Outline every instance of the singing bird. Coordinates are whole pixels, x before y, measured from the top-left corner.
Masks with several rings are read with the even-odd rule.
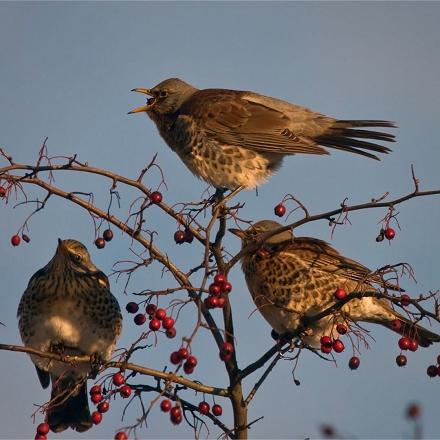
[[[118,302],[110,291],[108,278],[93,263],[85,246],[76,240],[59,240],[55,255],[45,267],[37,271],[31,278],[18,306],[19,329],[24,345],[45,352],[54,352],[66,355],[92,355],[101,360],[109,359],[122,327],[122,318]],[[46,420],[53,432],[61,432],[69,427],[80,432],[88,430],[92,425],[91,415],[89,410],[86,379],[91,370],[91,363],[79,363],[75,365],[31,355],[31,359],[35,365],[41,385],[46,388],[52,383],[51,399],[47,412]]]
[[[170,78],[150,89],[138,88],[132,90],[149,96],[146,105],[134,109],[128,114],[144,112],[154,121],[163,139],[180,158],[193,174],[220,189],[253,188],[263,183],[280,168],[284,157],[300,153],[320,155],[329,154],[325,147],[342,150],[379,160],[375,153],[389,153],[391,149],[370,141],[394,142],[394,135],[380,131],[370,130],[375,127],[395,127],[392,122],[380,120],[338,120],[310,110],[301,106],[253,92],[222,89],[198,89],[177,78]]]
[[[295,237],[290,229],[271,236],[259,247],[260,251],[245,252],[241,260],[243,270],[248,288],[259,311],[278,335],[296,331],[307,317],[311,317],[327,309],[338,301],[333,294],[341,287],[347,292],[373,292],[385,287],[389,290],[400,290],[398,286],[386,281],[359,263],[343,256],[323,240],[306,237]],[[440,342],[440,336],[411,321],[394,310],[389,300],[370,297],[350,300],[341,309],[340,315],[336,317],[336,323],[346,321],[361,321],[379,324],[416,339],[421,346],[428,346],[434,342]],[[321,335],[334,335],[335,321],[334,316],[330,315],[310,324],[302,337],[303,341],[314,347],[319,347]],[[279,223],[269,220],[262,220],[245,230],[230,229],[231,232],[241,238],[243,248],[249,245],[264,234],[282,227]],[[399,329],[395,325],[395,319],[400,322]]]

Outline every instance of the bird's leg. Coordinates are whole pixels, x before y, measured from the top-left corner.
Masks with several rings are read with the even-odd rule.
[[[216,205],[217,204],[223,200],[223,196],[224,194],[227,190],[227,188],[216,188],[216,189],[215,193],[211,196],[210,196],[208,200],[208,204]]]
[[[213,197],[213,205],[212,209],[213,213],[217,210],[218,210],[224,207],[228,201],[234,197],[237,194],[244,189],[244,186],[240,186],[230,192],[227,196],[223,196],[225,191],[227,190],[223,189],[217,189],[216,192]],[[215,200],[216,196],[218,198]]]
[[[89,376],[91,379],[95,379],[99,373],[101,368],[104,364],[104,360],[100,354],[96,352],[95,352],[91,354],[90,358],[91,372],[90,370]]]

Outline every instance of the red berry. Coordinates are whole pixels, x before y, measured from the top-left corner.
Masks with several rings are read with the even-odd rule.
[[[160,405],[161,411],[165,412],[169,412],[170,411],[172,407],[172,402],[168,399],[164,399],[166,400],[162,400]]]
[[[320,340],[321,345],[328,346],[332,347],[332,340],[330,336],[327,336],[325,335],[321,337]]]
[[[222,274],[221,273],[217,273],[214,278],[214,284],[219,285],[219,286],[226,282],[227,281],[226,277]]]
[[[360,359],[358,357],[354,356],[350,358],[349,363],[349,367],[351,370],[355,370],[359,367],[360,363]]]
[[[395,230],[392,228],[387,228],[384,232],[385,238],[389,239],[387,240],[392,240],[395,236]]]
[[[126,310],[127,312],[132,314],[137,313],[137,312],[139,309],[139,307],[137,303],[133,302],[128,302],[126,306]]]
[[[103,398],[102,394],[92,394],[91,397],[91,401],[95,404],[97,404],[103,400]]]
[[[118,387],[124,384],[125,383],[125,379],[122,373],[119,372],[114,374],[112,380],[114,385],[118,386]]]
[[[146,316],[143,314],[138,314],[134,317],[134,321],[136,325],[143,325],[146,321]]]
[[[165,317],[162,321],[162,325],[163,329],[167,330],[174,327],[175,322],[173,318],[171,317]]]
[[[178,355],[181,360],[187,359],[189,355],[188,349],[184,347],[182,347],[177,351]]]
[[[390,325],[393,330],[395,331],[399,331],[402,327],[402,321],[401,321],[398,319],[394,319],[391,323]]]
[[[126,398],[130,397],[132,390],[130,386],[126,385],[125,385],[121,387],[119,391],[121,396],[124,398]]]
[[[283,217],[285,215],[286,211],[286,209],[283,203],[280,203],[274,207],[274,214],[279,217]]]
[[[190,229],[186,229],[184,232],[184,241],[188,243],[192,243],[194,236],[191,230]]]
[[[347,295],[346,291],[342,288],[337,288],[335,292],[334,293],[335,298],[339,300],[340,300],[344,299]]]
[[[120,431],[115,434],[114,440],[128,440],[128,438],[127,434],[123,431]]]
[[[226,361],[230,360],[231,357],[233,352],[234,352],[234,345],[228,342],[224,342],[220,348],[220,350],[219,355],[221,360]]]
[[[0,186],[0,198],[1,198],[5,197],[6,193],[6,189],[4,187]]]
[[[396,357],[396,362],[399,367],[402,367],[406,365],[407,363],[407,359],[405,355],[400,355]]]
[[[176,329],[173,327],[169,329],[167,329],[165,333],[166,333],[167,338],[170,338],[171,339],[175,337],[177,332],[176,333]]]
[[[213,295],[216,296],[220,294],[221,293],[221,289],[220,285],[214,283],[209,286],[209,295]]]
[[[91,416],[92,416],[92,420],[93,424],[98,425],[100,423],[101,423],[103,417],[101,413],[97,411],[93,412]]]
[[[185,362],[185,364],[183,366],[184,372],[189,375],[190,373],[191,375],[194,371],[194,367],[191,366]]]
[[[170,419],[173,424],[180,424],[182,420],[182,413],[180,407],[176,406],[170,409]]]
[[[17,247],[15,246],[19,246],[19,245],[21,241],[21,240],[20,236],[16,235],[13,235],[11,238],[11,242],[12,246]]]
[[[46,435],[42,435],[37,433],[34,438],[34,440],[47,440],[47,436]]]
[[[438,374],[438,370],[436,366],[434,365],[430,365],[427,369],[427,375],[430,377],[436,377]]]
[[[37,434],[42,435],[47,435],[49,432],[50,428],[48,423],[40,423],[37,427]]]
[[[111,229],[106,229],[103,233],[103,237],[106,242],[108,242],[112,240],[113,238],[113,233]]]
[[[179,364],[181,361],[181,359],[178,352],[176,351],[175,351],[171,353],[170,358],[170,362],[175,365]]]
[[[157,318],[159,320],[163,320],[166,316],[166,310],[162,308],[160,308],[156,310],[155,314],[155,318]]]
[[[185,232],[180,230],[177,230],[174,234],[174,240],[176,244],[183,244],[185,241]]]
[[[214,405],[213,405],[212,409],[212,413],[216,416],[221,416],[222,414],[222,407],[220,405],[216,404]]]
[[[150,330],[155,331],[159,330],[161,326],[161,323],[159,319],[152,319],[149,324],[149,326]]]
[[[97,248],[99,249],[103,249],[105,246],[105,241],[102,237],[98,237],[95,241],[94,243]]]
[[[97,408],[99,413],[104,413],[108,411],[109,409],[109,405],[108,401],[104,401],[100,403],[99,404]]]
[[[232,289],[232,284],[226,281],[227,282],[221,284],[220,287],[222,293],[230,293]]]
[[[208,414],[210,410],[210,405],[205,401],[199,402],[198,409],[201,414],[207,415]]]
[[[332,345],[321,345],[321,352],[326,353],[324,354],[329,354],[332,350]]]
[[[347,327],[346,325],[342,323],[338,323],[336,327],[337,332],[342,335],[346,334],[347,332]]]
[[[219,297],[215,296],[210,296],[207,298],[205,298],[204,303],[206,308],[211,309],[218,307],[219,301]]]
[[[197,358],[194,356],[190,355],[190,357],[189,355],[186,361],[186,364],[191,367],[194,368],[198,363]]]
[[[414,339],[411,339],[410,342],[409,350],[413,352],[417,351],[417,350],[419,346],[418,341]]]
[[[404,350],[408,350],[411,344],[411,340],[407,337],[403,337],[399,339],[398,344],[400,348],[400,349]]]
[[[151,193],[150,198],[151,202],[155,204],[157,204],[161,202],[162,200],[162,195],[159,191],[155,191]]]
[[[410,298],[409,295],[405,294],[403,294],[401,295],[401,299],[400,301],[402,306],[407,307],[405,306],[409,306],[410,302]]]
[[[340,339],[336,339],[333,343],[333,348],[335,352],[340,353],[343,351],[344,351],[345,347],[343,343]]]
[[[418,418],[421,414],[421,409],[419,405],[415,404],[410,404],[408,408],[407,409],[406,414],[409,419],[414,419]]]
[[[90,395],[96,394],[100,394],[102,393],[101,386],[99,385],[95,385],[93,386],[92,386],[89,392]]]
[[[225,305],[226,301],[225,297],[221,296],[217,298],[217,307],[219,308],[223,308]]]
[[[155,314],[157,309],[156,305],[149,303],[146,307],[145,309],[147,314],[150,316],[156,315]]]

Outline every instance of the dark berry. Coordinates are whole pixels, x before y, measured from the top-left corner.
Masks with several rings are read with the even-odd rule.
[[[171,353],[170,358],[170,362],[175,365],[179,364],[181,361],[181,359],[178,352],[176,351],[175,351]]]
[[[155,314],[157,309],[156,305],[149,303],[146,307],[145,309],[147,314],[150,316],[156,315]]]
[[[102,237],[98,237],[95,241],[95,246],[99,249],[103,249],[105,246],[105,241]]]
[[[274,207],[274,214],[279,217],[283,217],[284,216],[286,212],[286,208],[282,202]]]
[[[438,374],[438,370],[436,366],[434,365],[430,365],[427,369],[427,375],[430,377],[436,377]]]
[[[220,348],[219,355],[221,360],[228,360],[230,359],[232,354],[234,351],[234,347],[232,343],[228,342],[224,342]]]
[[[189,375],[190,373],[191,375],[194,371],[194,367],[193,367],[187,363],[185,361],[185,364],[183,366],[184,372]]]
[[[346,325],[342,323],[338,323],[336,327],[337,332],[342,335],[346,334],[347,332],[347,327]]]
[[[321,352],[326,353],[324,354],[329,354],[332,350],[332,345],[321,345]]]
[[[122,373],[119,372],[114,374],[112,380],[114,385],[119,387],[125,383],[125,379]]]
[[[417,351],[417,350],[419,346],[418,341],[414,339],[411,339],[410,342],[409,350],[413,352]]]
[[[418,418],[421,414],[421,409],[419,405],[412,403],[414,404],[410,404],[407,409],[406,414],[409,419],[414,419]]]
[[[173,327],[169,329],[167,329],[165,333],[166,333],[167,338],[170,338],[171,339],[175,337],[177,332],[176,333],[176,329]]]
[[[188,243],[192,243],[194,236],[191,230],[190,229],[186,229],[184,233],[184,241]]]
[[[101,414],[107,412],[109,409],[109,405],[108,401],[104,401],[100,403],[99,404],[97,408],[98,410]]]
[[[170,409],[170,419],[173,424],[180,424],[182,420],[182,413],[180,407],[176,406]]]
[[[215,405],[214,404],[212,408],[212,412],[216,417],[217,415],[217,417],[222,415],[222,407],[220,405],[216,404]]]
[[[407,359],[405,355],[400,355],[396,357],[396,364],[400,367],[402,367],[406,365],[407,363]]]
[[[337,340],[333,341],[333,345],[332,346],[335,352],[340,353],[343,351],[344,351],[345,347],[343,343],[340,339],[335,339]]]
[[[143,314],[138,314],[134,317],[134,321],[136,325],[143,325],[146,321],[146,316]]]
[[[196,366],[198,362],[196,357],[191,355],[187,357],[186,364],[189,364],[187,365],[193,368],[196,367]]]
[[[112,240],[113,238],[113,233],[111,229],[106,229],[103,233],[103,237],[106,242],[108,242]]]
[[[161,202],[162,200],[162,195],[159,191],[155,191],[151,193],[150,198],[151,202],[155,204],[157,204]]]
[[[212,295],[216,296],[220,294],[221,290],[221,289],[220,285],[214,283],[209,286],[209,294]]]
[[[127,434],[123,431],[120,431],[115,434],[114,440],[128,440],[128,438]]]
[[[332,347],[332,340],[330,336],[327,336],[325,335],[321,337],[320,340],[321,345],[328,346]]]
[[[391,323],[390,325],[393,330],[398,332],[402,327],[402,322],[398,319],[394,319]]]
[[[359,367],[360,363],[360,359],[358,357],[354,356],[350,358],[349,363],[349,367],[351,370],[355,370]]]
[[[409,295],[405,294],[403,294],[401,295],[401,299],[400,301],[402,306],[407,307],[405,306],[409,306],[410,302],[410,298]]]
[[[165,412],[169,412],[170,411],[172,407],[172,402],[168,399],[164,399],[166,400],[162,400],[160,406],[161,411]]]
[[[179,230],[174,233],[174,240],[176,244],[183,244],[185,241],[185,232],[180,230]]]
[[[128,302],[126,306],[126,310],[127,312],[132,314],[137,313],[137,312],[139,309],[139,307],[137,303],[133,302]]]
[[[210,405],[205,401],[199,402],[198,409],[201,414],[207,415],[208,414],[210,410]]]
[[[411,340],[407,337],[403,337],[399,339],[398,344],[400,348],[400,349],[404,350],[408,350],[411,344]]]

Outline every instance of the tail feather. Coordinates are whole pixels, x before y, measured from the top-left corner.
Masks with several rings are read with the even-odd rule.
[[[69,427],[79,432],[84,432],[92,427],[92,421],[88,403],[87,390],[87,386],[86,382],[77,384],[70,378],[56,378],[52,377],[52,389],[50,405],[47,411],[47,422],[53,432],[61,432],[65,430]]]

